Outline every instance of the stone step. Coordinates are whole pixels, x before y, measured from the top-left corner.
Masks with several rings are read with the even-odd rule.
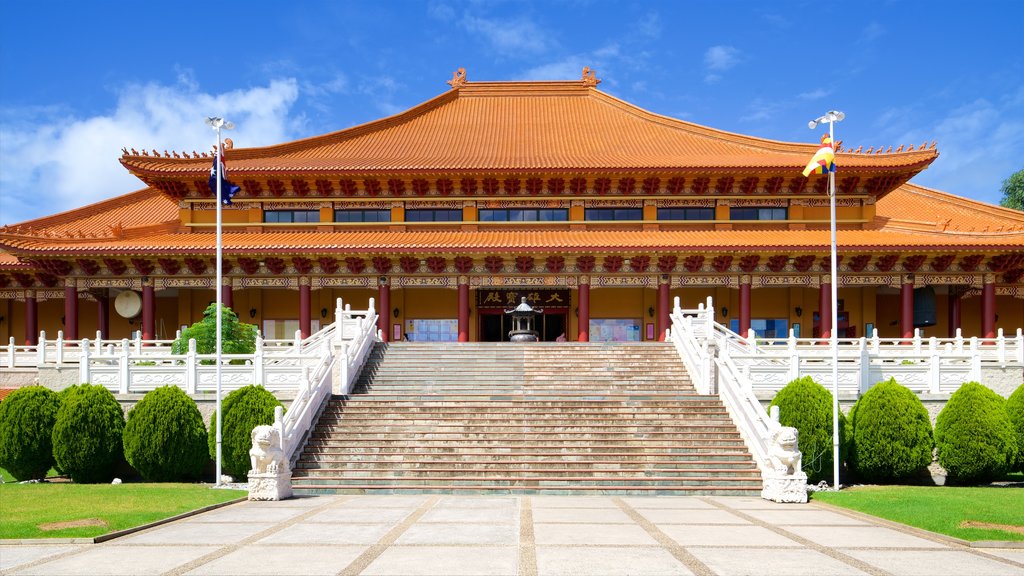
[[[645,453],[649,451],[658,453],[665,452],[695,454],[720,453],[724,451],[747,451],[743,440],[717,439],[699,442],[676,441],[668,444],[641,439],[609,439],[590,441],[575,439],[571,442],[554,439],[511,442],[507,439],[464,439],[460,440],[436,438],[430,439],[417,438],[397,439],[363,439],[359,447],[353,447],[352,439],[312,438],[307,442],[307,450],[311,453],[326,449],[340,449],[365,450],[385,448],[395,451],[410,450],[433,450],[442,452],[475,451],[501,451],[509,453],[543,451],[562,451],[566,453],[583,452],[634,452]]]
[[[413,453],[371,454],[344,452],[323,452],[315,454],[305,454],[295,463],[298,468],[384,466],[390,465],[416,467],[448,466],[461,467],[466,466],[555,465],[568,467],[577,466],[633,466],[641,464],[653,469],[662,468],[684,468],[702,466],[720,468],[754,469],[748,454],[718,455],[620,454],[580,454],[576,455],[533,453],[516,454],[480,453],[443,454],[417,452]]]
[[[627,427],[638,429],[677,427],[712,427],[732,429],[732,424],[726,417],[712,418],[699,418],[692,415],[679,419],[667,420],[660,418],[634,418],[634,423],[622,423],[620,419],[610,418],[574,418],[569,415],[560,414],[545,418],[480,418],[474,417],[458,418],[387,416],[361,418],[354,415],[321,417],[320,426],[336,432],[342,427],[367,429],[376,426],[386,426],[393,429],[397,427],[433,427],[466,429],[489,428],[497,426],[532,427],[539,426],[563,428],[568,427],[602,427],[616,429]]]
[[[559,496],[584,494],[588,496],[727,496],[760,497],[761,486],[752,487],[680,486],[671,488],[643,486],[589,486],[532,488],[528,487],[498,487],[486,484],[453,486],[447,485],[418,486],[414,487],[367,485],[336,485],[320,484],[313,486],[293,484],[293,492],[298,495],[408,495],[433,494],[470,495],[540,495]]]
[[[621,480],[630,479],[660,478],[665,480],[676,479],[681,482],[693,480],[710,480],[732,482],[744,482],[760,479],[758,470],[715,469],[709,468],[686,470],[660,468],[655,470],[598,468],[561,469],[553,467],[473,467],[454,468],[446,467],[422,468],[393,468],[298,468],[293,470],[293,478],[319,479],[324,478],[343,478],[347,480],[375,478],[391,478],[407,480],[438,478],[453,478],[468,479],[484,477],[492,478],[498,476],[505,477],[558,479],[556,478],[591,479],[600,478]]]
[[[687,477],[653,476],[632,476],[626,477],[610,475],[600,476],[533,476],[529,477],[517,475],[463,475],[427,478],[403,477],[395,477],[387,475],[354,477],[334,475],[310,476],[301,475],[306,471],[297,471],[293,476],[293,482],[306,486],[314,486],[318,484],[345,485],[381,485],[426,486],[440,484],[446,484],[450,486],[469,485],[486,482],[486,484],[501,487],[521,486],[526,487],[560,487],[620,485],[673,487],[678,486],[706,487],[708,482],[714,482],[716,487],[729,486],[750,488],[756,486],[760,488],[761,482],[759,477],[744,478],[707,476]]]
[[[396,422],[383,420],[372,426],[361,423],[353,423],[343,419],[338,422],[322,422],[317,430],[319,434],[340,434],[361,433],[368,430],[388,432],[417,433],[455,433],[476,434],[483,433],[500,434],[549,433],[560,432],[568,434],[575,433],[611,432],[626,434],[669,433],[726,433],[736,434],[735,428],[722,423],[660,422],[646,424],[607,422],[589,424],[568,419],[562,423],[542,423],[532,422],[519,424],[505,423],[500,424],[476,423],[438,423],[430,421],[416,422]]]

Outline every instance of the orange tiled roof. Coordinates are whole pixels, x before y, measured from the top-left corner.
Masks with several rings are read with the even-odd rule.
[[[883,230],[908,230],[943,231],[950,235],[985,233],[998,234],[1006,232],[1019,232],[1024,230],[1024,212],[983,203],[914,184],[905,184],[878,201],[876,205],[877,222]]]
[[[234,176],[272,172],[286,173],[455,172],[505,171],[518,172],[620,170],[802,169],[817,148],[816,144],[788,143],[725,132],[649,112],[578,82],[471,82],[399,114],[334,133],[264,148],[235,149],[226,153]],[[850,173],[894,169],[920,171],[938,156],[934,148],[886,154],[839,153],[837,162]],[[138,176],[201,177],[209,172],[209,160],[126,155],[120,161]]]
[[[177,227],[179,217],[178,204],[155,189],[145,188],[140,190],[64,212],[4,227],[0,232],[15,235],[45,235],[53,237],[78,238],[111,238],[145,234],[162,228]]]

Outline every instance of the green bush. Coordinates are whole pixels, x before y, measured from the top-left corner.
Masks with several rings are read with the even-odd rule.
[[[948,472],[951,480],[961,483],[986,482],[1000,477],[1015,465],[1017,456],[1017,438],[1006,409],[1006,401],[992,390],[976,382],[963,384],[951,397],[937,419],[935,430],[935,438],[939,462]]]
[[[222,354],[251,354],[255,352],[255,344],[257,329],[255,325],[240,322],[237,316],[230,308],[222,307],[221,322]],[[216,352],[216,303],[207,306],[202,320],[183,330],[179,338],[172,343],[172,354],[186,354],[188,350],[188,343],[190,339],[196,339],[197,353],[202,354],[212,354]]]
[[[208,459],[206,440],[206,430],[200,413],[194,401],[178,386],[168,385],[151,391],[129,412],[124,431],[123,441],[125,458],[141,475],[145,480],[157,482],[199,478]]]
[[[1009,418],[1016,431],[1018,454],[1015,470],[1024,472],[1024,384],[1021,384],[1010,396],[1006,403],[1006,409]]]
[[[769,406],[780,406],[780,423],[785,426],[795,427],[799,432],[799,447],[802,453],[803,471],[807,473],[809,482],[816,483],[822,480],[833,481],[833,402],[831,393],[808,376],[792,381],[777,393]],[[845,459],[845,418],[840,410],[840,459]]]
[[[61,393],[62,400],[53,429],[53,452],[57,466],[77,483],[91,483],[108,481],[113,477],[115,469],[123,455],[122,438],[124,419],[121,407],[110,392],[101,385],[80,384],[75,390]]]
[[[861,479],[872,482],[886,482],[904,479],[927,467],[932,462],[932,428],[927,410],[914,392],[891,379],[877,384],[861,397],[850,412],[849,421],[851,433],[849,438],[850,446],[848,463]]]
[[[258,425],[272,424],[274,420],[274,408],[282,405],[271,393],[261,386],[250,385],[231,392],[222,402],[222,466],[223,472],[241,480],[245,479],[251,465],[249,454],[251,447],[251,432]],[[210,457],[216,459],[216,413],[211,417],[208,435],[208,444]]]
[[[27,386],[14,391],[0,403],[0,465],[19,481],[44,478],[53,464],[52,432],[60,402],[56,393],[42,386]]]

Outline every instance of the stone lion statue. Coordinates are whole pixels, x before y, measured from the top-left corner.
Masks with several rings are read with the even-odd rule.
[[[802,468],[802,456],[798,446],[798,431],[795,427],[780,426],[774,431],[769,457],[773,470],[783,474],[790,475],[800,472]]]
[[[252,447],[249,453],[251,460],[251,474],[258,474],[268,473],[270,474],[287,473],[288,465],[283,452],[280,434],[275,427],[268,425],[261,425],[254,428],[251,434]]]

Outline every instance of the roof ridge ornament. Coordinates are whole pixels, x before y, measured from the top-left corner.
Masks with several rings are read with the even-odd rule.
[[[453,78],[445,83],[449,84],[453,89],[457,89],[463,87],[467,82],[466,69],[463,67],[459,67],[453,74]]]
[[[586,86],[596,87],[601,81],[600,79],[596,78],[596,74],[594,70],[590,69],[588,66],[584,66],[582,72],[582,83]]]

